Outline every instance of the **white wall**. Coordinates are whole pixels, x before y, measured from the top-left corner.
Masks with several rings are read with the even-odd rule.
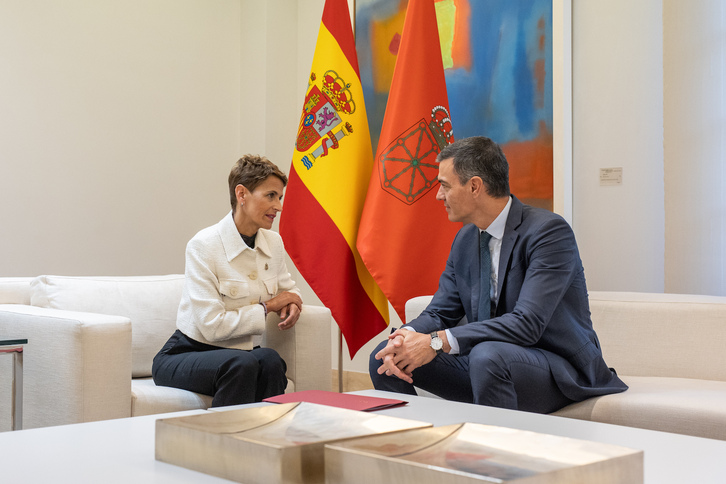
[[[240,0],[93,0],[4,0],[0,4],[0,240],[0,276],[49,273],[115,275],[183,272],[185,243],[197,230],[219,220],[229,208],[225,177],[240,153]]]
[[[664,37],[665,130],[665,162],[666,212],[665,255],[666,292],[726,295],[726,166],[726,41],[726,4],[721,0],[703,0],[684,2],[677,0],[664,0],[664,29],[669,34]]]
[[[573,2],[573,223],[590,290],[609,290],[662,292],[664,288],[664,217],[662,12],[661,0],[589,0]],[[621,186],[599,186],[599,168],[623,167],[623,181]]]
[[[573,2],[573,117],[574,227],[579,242],[590,289],[646,291],[726,295],[726,137],[726,4],[720,0],[639,0],[590,0]],[[598,183],[598,168],[623,166],[623,185],[618,187],[601,187]]]

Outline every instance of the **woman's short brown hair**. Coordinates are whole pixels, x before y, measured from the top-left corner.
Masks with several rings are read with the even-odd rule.
[[[273,163],[263,156],[248,154],[239,159],[232,168],[228,178],[231,205],[233,212],[236,208],[236,195],[235,190],[237,185],[242,185],[251,192],[255,190],[260,184],[270,176],[277,176],[281,181],[285,187],[288,180],[286,175]]]

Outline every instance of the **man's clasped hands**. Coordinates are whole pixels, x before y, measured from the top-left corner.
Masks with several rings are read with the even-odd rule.
[[[412,374],[414,370],[432,361],[436,355],[436,351],[431,346],[431,335],[423,334],[408,329],[400,328],[389,335],[387,345],[375,355],[375,359],[384,361],[377,370],[380,375],[384,373],[388,376],[395,376],[409,383],[413,383]],[[439,335],[444,341],[444,351],[448,351],[449,345],[444,331],[440,331]]]

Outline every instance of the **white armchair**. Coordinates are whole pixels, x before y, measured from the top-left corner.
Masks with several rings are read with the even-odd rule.
[[[211,397],[168,387],[156,387],[151,378],[151,364],[154,356],[173,332],[184,279],[183,275],[131,277],[82,277],[42,276],[35,278],[0,278],[0,339],[28,338],[24,353],[23,429],[193,409],[209,408]],[[282,332],[277,329],[278,317],[273,312],[268,316],[266,337],[261,344],[276,349],[287,363],[288,392],[312,389],[331,390],[331,315],[328,308],[306,305],[294,329]],[[0,429],[9,429],[9,401],[0,398]],[[9,372],[0,371],[0,388],[10,388]]]

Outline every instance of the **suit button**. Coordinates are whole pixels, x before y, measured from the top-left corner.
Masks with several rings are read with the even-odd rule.
[[[258,272],[254,271],[248,275],[249,279],[254,281],[255,280],[257,279],[257,273]]]
[[[235,295],[236,297],[238,292],[236,288],[232,288],[230,291],[230,295],[234,297]]]

